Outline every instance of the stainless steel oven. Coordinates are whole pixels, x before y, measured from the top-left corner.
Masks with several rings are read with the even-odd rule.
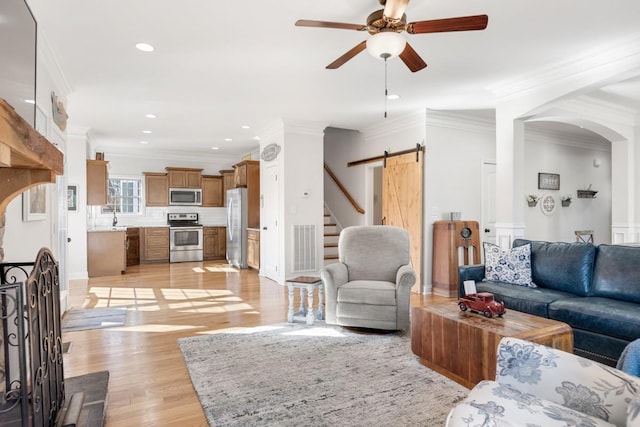
[[[178,262],[203,261],[203,229],[202,225],[198,223],[198,213],[181,214],[177,213],[168,213],[168,221],[170,233],[170,262]]]

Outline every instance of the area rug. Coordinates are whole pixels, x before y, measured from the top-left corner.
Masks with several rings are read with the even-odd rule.
[[[93,309],[72,309],[68,311],[63,315],[61,327],[63,332],[112,327],[125,325],[126,320],[127,310],[123,308],[95,308]]]
[[[178,343],[209,424],[213,426],[342,426],[407,425],[442,426],[451,407],[469,393],[467,389],[420,364],[418,359],[411,351],[409,337],[395,334],[364,334],[337,327],[327,326],[323,323],[308,327],[301,323],[287,323],[241,331],[178,339]]]

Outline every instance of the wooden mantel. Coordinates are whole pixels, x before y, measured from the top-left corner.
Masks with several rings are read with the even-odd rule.
[[[27,189],[43,183],[55,183],[56,175],[63,175],[63,154],[51,143],[22,118],[15,111],[4,99],[0,98],[0,216],[4,215],[8,203],[15,197]]]

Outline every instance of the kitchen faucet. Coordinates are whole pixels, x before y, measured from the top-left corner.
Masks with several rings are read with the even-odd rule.
[[[116,227],[116,226],[118,222],[117,215],[116,217],[116,212],[114,209],[113,213],[113,217],[112,226],[115,227]]]

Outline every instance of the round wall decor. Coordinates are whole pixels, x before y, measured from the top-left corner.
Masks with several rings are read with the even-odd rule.
[[[557,204],[555,198],[550,194],[546,194],[541,197],[540,201],[540,205],[541,209],[544,214],[549,215],[553,214],[557,206]]]

